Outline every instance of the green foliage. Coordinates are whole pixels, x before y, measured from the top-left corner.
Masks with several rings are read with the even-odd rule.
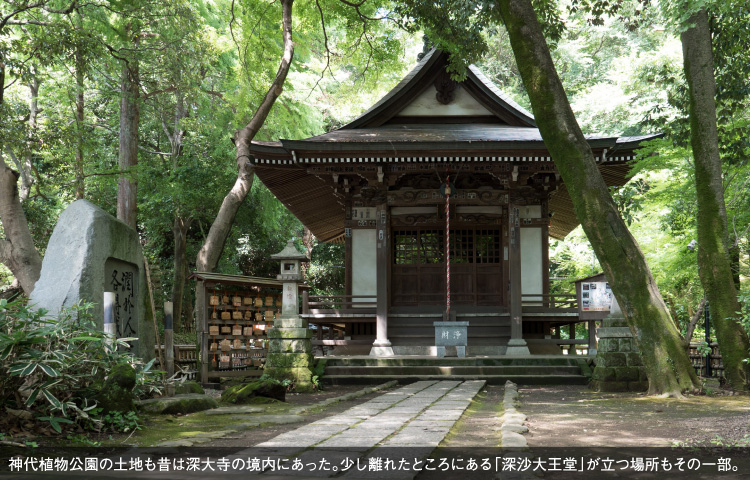
[[[698,344],[697,349],[698,354],[702,355],[704,356],[709,354],[712,353],[712,349],[708,344],[706,341],[703,341]]]
[[[48,318],[43,310],[33,311],[21,301],[9,302],[0,299],[0,400],[3,405],[18,409],[27,409],[38,413],[37,420],[49,422],[53,429],[60,432],[65,424],[77,423],[88,428],[96,428],[102,423],[96,416],[96,405],[92,400],[111,369],[120,364],[128,363],[136,368],[136,387],[133,395],[144,396],[161,392],[161,372],[151,371],[152,361],[145,365],[127,351],[129,338],[113,339],[97,329],[88,311],[89,306],[83,305],[61,311],[57,318]]]
[[[733,319],[740,323],[748,334],[750,336],[750,293],[744,292],[738,295],[738,300],[741,307],[740,311],[736,312],[737,316]],[[750,352],[747,352],[748,358],[744,359],[744,363],[750,363]]]
[[[726,439],[718,434],[713,437],[709,442],[717,447],[724,448],[747,448],[750,444],[750,435],[746,434],[740,439]]]
[[[650,187],[642,178],[632,180],[632,181],[621,187],[611,187],[610,190],[613,198],[624,221],[629,227],[635,220],[637,215],[643,208],[643,197],[648,191]]]
[[[345,248],[343,244],[320,243],[316,243],[312,251],[311,260],[307,267],[305,274],[306,281],[312,288],[311,294],[316,295],[339,295],[344,293],[343,290],[345,282],[345,269],[344,264]]]
[[[129,432],[141,429],[140,419],[136,412],[131,411],[127,412],[121,412],[115,411],[107,414],[102,418],[103,428],[106,431],[129,433]]]
[[[81,445],[91,447],[101,447],[101,441],[91,440],[88,436],[81,434],[76,434],[74,435],[67,435],[66,438],[71,441],[73,445]]]
[[[324,375],[327,362],[326,358],[318,358],[316,362],[312,371],[313,374],[311,378],[311,382],[315,390],[323,390],[323,385],[322,380]]]

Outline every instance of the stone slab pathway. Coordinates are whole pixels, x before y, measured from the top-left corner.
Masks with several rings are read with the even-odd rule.
[[[333,416],[325,418],[277,436],[246,451],[237,452],[233,457],[243,458],[260,455],[274,457],[298,458],[304,463],[315,461],[319,462],[322,450],[332,469],[311,472],[308,468],[297,473],[300,477],[383,478],[414,478],[415,472],[380,472],[360,471],[354,466],[343,473],[338,467],[348,459],[365,466],[375,459],[391,456],[397,451],[413,461],[426,458],[442,441],[467,408],[474,397],[486,383],[482,380],[469,381],[420,381],[389,392]],[[283,476],[294,476],[295,471],[285,471]],[[269,472],[269,475],[279,475],[279,472]]]

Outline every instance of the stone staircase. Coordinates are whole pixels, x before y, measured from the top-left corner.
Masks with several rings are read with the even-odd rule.
[[[587,356],[565,356],[561,355],[549,356],[539,356],[512,357],[504,356],[488,357],[442,358],[422,356],[399,356],[388,358],[380,358],[360,356],[354,357],[321,357],[326,364],[323,382],[331,385],[352,384],[374,384],[396,379],[401,384],[424,380],[484,380],[489,384],[503,384],[508,380],[520,385],[586,385],[590,379],[592,358]]]
[[[442,313],[419,313],[389,314],[388,337],[397,355],[435,355],[435,331],[433,322],[443,320]],[[501,355],[505,353],[505,349],[510,336],[510,323],[508,314],[494,313],[472,313],[470,314],[458,314],[455,319],[459,321],[469,321],[468,333],[468,354]]]

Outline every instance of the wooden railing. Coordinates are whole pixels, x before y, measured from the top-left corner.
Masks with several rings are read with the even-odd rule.
[[[310,295],[306,292],[302,293],[302,314],[317,314],[334,313],[345,314],[362,313],[362,314],[375,312],[377,297],[373,295]]]
[[[532,306],[541,306],[547,308],[578,308],[578,303],[576,294],[522,294],[522,304]]]

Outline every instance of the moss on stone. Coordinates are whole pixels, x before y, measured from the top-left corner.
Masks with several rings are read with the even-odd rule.
[[[615,369],[615,374],[618,381],[622,381],[635,382],[639,380],[639,367],[623,367]]]
[[[184,382],[178,383],[175,386],[175,393],[180,394],[204,394],[205,392],[201,385],[197,382],[193,381],[188,381]]]
[[[291,381],[294,387],[294,391],[298,393],[308,393],[314,391],[315,387],[312,383],[312,373],[310,369],[306,367],[296,367],[292,368],[266,368],[265,375],[280,381],[287,380]]]
[[[253,382],[233,386],[223,392],[221,397],[222,401],[235,404],[245,404],[255,397],[259,397],[272,398],[281,401],[285,400],[286,389],[278,381],[270,380],[258,380]]]
[[[304,328],[273,328],[268,331],[268,335],[269,339],[275,338],[288,339],[312,339],[312,331],[308,329]]]
[[[311,354],[307,353],[269,353],[266,360],[266,368],[298,368],[302,367],[309,368],[313,365],[313,358]]]
[[[308,339],[292,340],[272,339],[269,343],[269,353],[304,353],[308,354],[312,352],[312,344]]]
[[[198,394],[181,394],[174,397],[165,397],[147,400],[139,402],[139,407],[143,412],[158,414],[187,414],[206,410],[218,407],[218,402],[210,396]]]
[[[135,409],[133,392],[136,382],[136,373],[133,367],[128,364],[118,364],[110,372],[107,379],[99,392],[95,396],[98,405],[105,414],[116,411],[121,412],[133,411]]]

